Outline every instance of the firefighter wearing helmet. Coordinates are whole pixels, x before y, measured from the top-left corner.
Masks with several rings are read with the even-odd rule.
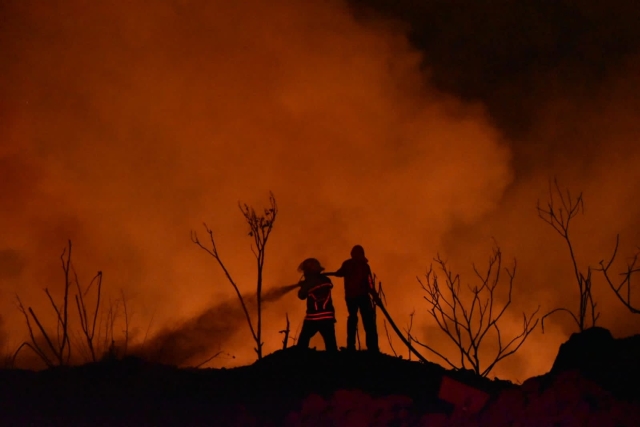
[[[324,269],[316,258],[308,258],[303,261],[297,269],[304,274],[304,279],[299,282],[300,288],[298,292],[298,298],[302,300],[306,300],[306,314],[297,343],[298,347],[308,348],[311,339],[316,333],[320,333],[324,341],[326,351],[337,351],[337,344],[335,332],[335,312],[332,299],[331,292],[333,285],[330,279],[323,273]]]

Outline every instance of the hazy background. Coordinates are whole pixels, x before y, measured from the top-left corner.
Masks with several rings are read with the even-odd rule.
[[[73,239],[75,266],[84,285],[101,269],[105,288],[114,302],[123,289],[128,302],[133,342],[217,306],[228,307],[233,291],[213,259],[189,240],[192,229],[205,241],[204,220],[214,231],[222,258],[245,293],[255,285],[255,265],[238,201],[266,207],[269,190],[274,191],[280,210],[268,248],[265,278],[267,287],[297,282],[297,265],[307,256],[317,256],[329,271],[338,267],[354,244],[362,244],[387,293],[389,310],[403,328],[415,308],[414,332],[437,348],[447,342],[429,320],[417,279],[439,251],[469,283],[471,262],[485,266],[495,237],[507,261],[518,258],[513,308],[505,318],[504,335],[519,328],[522,310],[577,307],[577,291],[564,241],[536,215],[536,200],[548,198],[548,179],[557,175],[563,188],[585,192],[585,216],[576,218],[572,233],[581,266],[594,265],[611,254],[617,233],[622,233],[618,270],[640,243],[639,163],[640,109],[640,11],[629,2],[503,1],[331,1],[167,1],[156,4],[140,1],[4,1],[0,14],[0,341],[10,353],[25,339],[26,328],[15,303],[15,294],[53,324],[43,289],[60,292],[63,280],[59,257],[68,239]],[[532,335],[520,352],[497,368],[494,374],[517,381],[548,371],[559,346],[576,328],[566,315],[558,313]],[[241,316],[220,315],[228,324],[196,337],[210,353],[227,352],[207,366],[228,366],[252,362],[255,357],[249,331]],[[266,307],[264,328],[265,352],[280,347],[286,312],[295,333],[303,317],[304,305],[292,293]],[[638,324],[596,275],[595,290],[602,324],[619,336],[638,332]],[[338,341],[344,346],[346,318],[341,281],[335,281]],[[379,319],[382,351],[390,351]]]

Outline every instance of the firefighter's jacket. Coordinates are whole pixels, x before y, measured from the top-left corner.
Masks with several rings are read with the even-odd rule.
[[[302,300],[306,299],[307,306],[305,320],[335,320],[335,311],[332,299],[331,291],[333,287],[331,280],[326,276],[322,274],[315,274],[313,275],[306,275],[304,280],[300,282],[300,288],[298,292],[298,297]]]
[[[340,268],[335,274],[338,277],[344,277],[345,299],[364,296],[370,294],[374,294],[374,284],[371,269],[366,259],[356,259],[352,258],[345,261]]]

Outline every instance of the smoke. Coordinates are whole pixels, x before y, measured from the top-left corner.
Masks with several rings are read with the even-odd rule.
[[[189,241],[190,230],[200,232],[203,220],[213,231],[221,257],[243,294],[255,287],[255,262],[237,201],[260,208],[271,189],[281,210],[267,248],[265,278],[269,284],[293,282],[297,265],[306,257],[317,257],[329,270],[339,266],[355,243],[364,245],[374,270],[383,281],[390,311],[400,326],[415,308],[415,330],[432,330],[416,279],[438,251],[472,283],[471,262],[485,263],[494,237],[506,258],[518,258],[513,308],[503,334],[518,331],[520,310],[575,304],[575,291],[563,241],[536,216],[535,201],[546,198],[548,177],[557,175],[564,186],[585,192],[586,214],[576,219],[575,242],[582,269],[607,256],[616,233],[622,233],[621,264],[640,239],[638,180],[638,79],[636,7],[622,14],[622,1],[599,6],[594,2],[501,2],[502,7],[490,7],[482,2],[358,2],[277,0],[272,2],[174,1],[151,5],[144,1],[58,4],[33,0],[2,3],[0,94],[0,220],[0,308],[11,333],[21,338],[26,329],[12,301],[15,292],[38,313],[51,309],[41,288],[61,292],[59,256],[69,238],[77,249],[74,256],[80,279],[104,270],[105,292],[126,294],[135,330],[155,319],[159,330],[148,341],[171,349],[169,360],[182,361],[190,354],[208,355],[212,344],[236,355],[235,363],[250,363],[255,357],[246,332],[233,333],[242,322],[233,291],[215,262]],[[557,345],[574,330],[569,322],[555,317],[544,335],[536,333],[500,374],[508,378],[533,376],[550,367]],[[265,353],[277,349],[283,317],[302,320],[304,305],[284,297],[269,303],[264,320]],[[619,335],[635,328],[600,282],[602,321]],[[333,288],[338,319],[347,319],[340,285]],[[355,4],[378,7],[378,16],[354,14]],[[344,321],[337,320],[338,341],[345,339]],[[172,335],[175,323],[185,326],[183,333]],[[424,340],[442,340],[428,331]],[[225,301],[210,309],[209,301]]]
[[[150,361],[179,366],[183,366],[195,362],[204,362],[215,350],[223,345],[242,328],[248,328],[246,315],[240,302],[236,299],[231,299],[216,304],[197,315],[174,327],[166,327],[157,333],[148,341],[140,344],[131,349],[131,353]],[[266,309],[270,303],[277,301],[299,285],[295,284],[270,289],[263,294],[261,299],[263,308]],[[253,313],[258,305],[255,293],[242,295],[242,299],[249,313]],[[252,320],[255,328],[255,319],[252,315]]]
[[[16,292],[38,312],[49,309],[41,289],[60,290],[58,257],[69,237],[76,245],[75,262],[81,278],[98,269],[104,272],[105,292],[124,291],[133,313],[133,329],[149,323],[150,316],[160,326],[203,313],[209,300],[227,301],[234,293],[216,264],[189,240],[190,230],[199,232],[203,220],[213,229],[222,258],[243,292],[255,287],[254,261],[237,201],[260,207],[269,189],[274,192],[281,210],[268,246],[265,273],[269,283],[291,282],[301,260],[312,255],[337,267],[356,240],[365,246],[380,275],[408,283],[453,223],[470,224],[493,210],[511,178],[509,150],[479,104],[466,104],[425,84],[420,68],[421,54],[410,46],[401,28],[383,22],[356,22],[342,2],[250,1],[240,3],[189,1],[150,6],[144,2],[54,5],[36,0],[9,4],[3,29],[2,125],[2,160],[8,165],[1,198],[6,208],[0,214],[4,246],[17,255],[24,265],[19,276],[0,280],[8,296]],[[284,298],[265,314],[265,352],[275,349],[285,312],[293,319],[302,319],[304,306]],[[226,342],[225,349],[237,355],[237,363],[247,363],[255,357],[242,333]],[[396,288],[395,301],[415,300],[413,288]],[[24,333],[24,324],[16,313],[10,319],[15,334]],[[4,312],[15,313],[11,300],[3,300]]]
[[[616,234],[620,233],[621,243],[614,269],[620,273],[636,251],[640,237],[640,211],[637,170],[640,108],[638,86],[640,47],[640,33],[635,23],[640,19],[640,11],[632,1],[618,0],[605,4],[595,1],[573,2],[538,2],[532,1],[468,2],[351,0],[358,10],[375,10],[378,15],[397,18],[406,23],[413,44],[424,53],[424,64],[430,84],[464,100],[481,102],[509,143],[514,176],[495,210],[471,223],[457,224],[444,233],[439,249],[468,283],[476,283],[470,264],[485,265],[493,238],[501,245],[505,258],[516,257],[518,262],[514,291],[513,319],[503,323],[502,335],[518,331],[520,310],[529,311],[539,303],[543,313],[557,307],[566,307],[576,312],[579,304],[578,290],[566,241],[537,216],[536,202],[548,200],[548,180],[557,177],[562,188],[576,195],[583,191],[586,212],[572,220],[571,237],[579,268],[584,272],[612,254]],[[495,370],[496,375],[522,379],[546,371],[553,361],[558,345],[577,329],[568,315],[560,314],[545,319],[545,334],[534,333],[517,356],[506,360]],[[599,273],[593,272],[594,291],[600,313],[598,325],[610,328],[617,337],[638,332],[637,321],[617,300]],[[425,339],[438,340],[443,338],[428,323]],[[423,257],[425,265],[431,256]]]

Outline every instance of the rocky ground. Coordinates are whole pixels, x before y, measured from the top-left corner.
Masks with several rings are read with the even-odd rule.
[[[595,328],[573,336],[561,347],[550,373],[527,380],[521,385],[477,377],[467,372],[449,371],[435,364],[425,364],[366,352],[327,354],[321,351],[289,349],[269,355],[252,365],[230,369],[182,369],[149,363],[137,358],[42,371],[0,370],[0,426],[378,426],[603,426],[640,426],[640,335],[616,340],[605,329]]]

